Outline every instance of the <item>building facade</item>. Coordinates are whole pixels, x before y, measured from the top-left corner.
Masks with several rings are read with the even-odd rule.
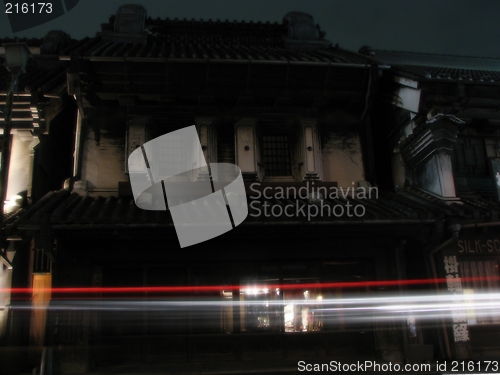
[[[31,44],[40,46],[21,85],[25,92],[16,101],[20,114],[30,100],[30,116],[14,118],[13,154],[20,134],[26,134],[22,174],[11,160],[8,192],[27,190],[30,205],[4,217],[5,257],[12,266],[6,273],[13,292],[5,296],[3,339],[6,347],[33,348],[34,362],[42,347],[52,348],[57,370],[65,374],[125,363],[293,360],[297,358],[374,359],[404,363],[441,359],[484,358],[497,355],[496,316],[456,310],[447,320],[420,319],[410,316],[379,319],[354,318],[345,303],[355,298],[444,293],[469,295],[498,290],[498,199],[494,176],[498,171],[497,72],[474,66],[466,71],[432,65],[410,65],[419,57],[364,49],[357,54],[333,46],[308,14],[289,12],[281,24],[150,19],[141,6],[124,6],[94,38],[75,41],[59,31]],[[234,163],[241,169],[247,193],[248,218],[223,236],[180,250],[170,212],[141,210],[134,203],[126,159],[138,147],[162,135],[195,124],[207,163]],[[183,149],[183,144],[155,154],[155,162],[168,163]],[[198,184],[206,175],[183,176],[183,183]]]

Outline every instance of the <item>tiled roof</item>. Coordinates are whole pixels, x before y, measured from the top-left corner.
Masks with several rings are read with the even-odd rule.
[[[48,68],[44,68],[35,60],[31,59],[28,64],[26,73],[21,74],[18,85],[18,93],[29,93],[37,90],[43,93],[48,93],[62,84],[66,81],[66,70],[62,64],[55,64],[55,66]],[[10,74],[5,67],[0,66],[0,93],[6,93],[8,79]]]
[[[52,94],[52,91],[60,86],[66,81],[66,71],[62,63],[58,61],[58,56],[53,56],[41,55],[40,50],[42,46],[46,46],[43,51],[56,53],[59,51],[46,47],[53,44],[50,43],[52,34],[65,35],[67,38],[60,43],[61,47],[75,42],[68,39],[70,37],[61,32],[51,32],[46,37],[41,39],[33,38],[29,39],[9,38],[0,39],[0,95],[6,93],[10,74],[3,64],[5,56],[4,44],[13,43],[25,43],[30,50],[31,55],[27,65],[26,72],[20,75],[17,90],[18,94],[37,92]]]
[[[103,31],[94,38],[88,38],[72,44],[60,51],[60,55],[64,60],[75,54],[91,59],[115,59],[132,58],[210,60],[270,61],[277,62],[343,63],[370,64],[372,59],[357,53],[342,50],[338,48],[328,47],[329,43],[321,39],[327,48],[306,49],[292,50],[285,48],[286,25],[282,23],[273,23],[200,20],[156,19],[148,18],[146,22],[146,43],[117,41],[108,34],[115,36],[119,34],[112,32],[115,17],[111,17],[109,24],[103,25]]]
[[[376,50],[370,49],[363,49],[359,52],[364,52],[379,61],[390,64],[399,65],[409,65],[433,67],[438,67],[456,69],[470,69],[480,71],[500,71],[500,59],[492,58],[464,56],[443,55],[424,53],[393,51]]]
[[[10,43],[25,43],[30,49],[31,57],[28,61],[26,72],[20,75],[16,90],[12,98],[13,105],[11,117],[13,129],[19,129],[32,130],[38,128],[43,129],[45,125],[43,106],[39,104],[48,102],[52,97],[60,97],[66,93],[66,69],[56,54],[58,49],[51,46],[63,46],[73,43],[66,34],[59,32],[50,32],[44,39],[26,39],[10,38],[0,39],[0,107],[5,105],[7,92],[10,88],[11,74],[4,66],[4,49],[3,44]],[[52,43],[55,35],[60,35],[62,42],[58,44]],[[0,127],[4,121],[4,116],[0,116]]]
[[[13,105],[11,119],[13,129],[25,129],[30,130],[38,127],[43,129],[45,125],[44,112],[39,110],[40,108],[39,103],[48,101],[52,97],[59,97],[66,93],[66,69],[58,60],[48,68],[43,67],[35,60],[31,59],[28,64],[26,73],[22,74],[19,79],[17,92],[15,92],[12,99]],[[10,84],[10,74],[5,67],[0,66],[0,107],[4,106],[6,101],[7,85]],[[0,116],[0,126],[3,126],[4,116]]]
[[[330,48],[322,50],[288,50],[279,42],[273,39],[230,36],[226,37],[210,35],[200,36],[182,36],[168,35],[162,40],[149,39],[146,44],[136,43],[127,43],[108,41],[99,36],[93,38],[85,39],[66,48],[60,52],[62,59],[69,59],[72,54],[81,55],[85,58],[107,60],[130,58],[173,59],[238,61],[297,62],[332,64],[370,64],[372,60],[361,55],[351,52],[336,48]]]
[[[282,37],[286,32],[286,26],[282,23],[275,22],[273,23],[268,22],[264,23],[260,22],[231,21],[227,20],[222,21],[218,19],[214,21],[210,19],[206,20],[169,19],[170,18],[162,19],[158,18],[154,19],[150,17],[146,21],[146,28],[154,33],[161,34],[175,35],[183,37],[218,36],[224,35],[228,38],[253,38],[257,39],[280,41]],[[114,23],[114,15],[110,20],[109,27]]]
[[[57,56],[58,52],[64,48],[78,41],[70,39],[69,35],[61,31],[50,31],[44,38],[17,38],[19,37],[11,38],[8,37],[4,38],[0,38],[0,55],[2,58],[5,53],[4,44],[15,43],[24,43],[28,48],[32,57],[37,58],[41,55],[46,56]]]
[[[452,81],[477,82],[481,82],[500,83],[500,71],[489,71],[466,69],[458,69],[439,67],[431,67],[411,65],[396,65],[394,68],[401,71],[406,72],[425,79],[434,80],[448,80]]]
[[[3,218],[2,225],[6,228],[10,227],[25,211],[26,210],[22,208],[12,212],[4,213]]]
[[[28,48],[33,49],[40,47],[43,42],[43,38],[17,38],[19,37],[11,38],[8,37],[4,38],[0,38],[0,46],[4,44],[11,43],[25,43]],[[4,51],[0,49],[0,51],[3,55]]]
[[[146,29],[142,39],[146,43],[132,39],[127,43],[127,35],[113,32],[114,15],[108,24],[103,24],[103,31],[92,38],[87,38],[77,41],[68,39],[56,47],[59,57],[64,61],[75,55],[89,59],[112,60],[121,60],[125,58],[208,60],[234,61],[289,62],[332,64],[370,64],[374,61],[371,57],[329,46],[329,42],[322,39],[318,40],[325,43],[323,48],[308,48],[306,43],[304,48],[292,49],[285,48],[286,27],[285,23],[275,23],[199,20],[157,19],[147,18]],[[6,39],[0,39],[0,43],[24,42],[33,50],[42,48],[46,39]],[[115,36],[121,34],[121,42],[109,37],[109,33]]]
[[[364,48],[359,51],[369,56],[382,63],[390,65],[396,70],[401,72],[405,72],[427,80],[438,80],[490,82],[500,82],[500,59],[479,57],[457,56],[418,53],[376,50]]]
[[[18,228],[23,229],[38,228],[42,222],[48,222],[55,229],[105,229],[113,227],[160,227],[173,226],[169,211],[149,211],[139,209],[131,198],[104,197],[100,196],[94,197],[84,196],[64,190],[49,193],[30,208],[25,210],[13,221],[9,221],[5,229],[9,233]],[[402,224],[454,217],[465,219],[486,220],[497,219],[500,208],[499,204],[488,206],[482,201],[457,202],[450,205],[418,190],[409,188],[396,193],[378,191],[378,198],[366,199],[339,198],[323,200],[324,206],[342,205],[345,209],[349,201],[351,206],[359,204],[364,206],[366,214],[361,218],[348,216],[346,208],[343,216],[317,215],[313,221],[333,224],[351,222],[361,222],[365,224],[396,220]],[[285,226],[287,222],[307,221],[306,217],[290,217],[284,214],[278,217],[253,216],[255,207],[263,208],[264,204],[285,206],[290,204],[296,207],[308,206],[319,205],[320,201],[312,202],[301,199],[274,199],[266,201],[262,200],[249,206],[249,215],[242,225],[246,223],[265,224],[271,222],[282,222]],[[249,205],[254,200],[249,199]]]
[[[68,59],[72,54],[90,58],[145,58],[235,60],[286,61],[318,62],[329,63],[352,63],[367,64],[373,60],[368,57],[356,53],[335,48],[324,48],[320,50],[296,50],[292,51],[285,49],[283,39],[288,32],[285,23],[269,23],[237,21],[170,19],[148,18],[145,24],[146,28],[142,39],[146,43],[138,42],[131,36],[131,42],[127,42],[127,34],[114,32],[113,27],[115,16],[111,16],[108,24],[102,24],[103,30],[93,38],[87,38],[77,41],[67,38],[52,47],[57,49],[58,55],[63,59]],[[0,38],[0,56],[3,52],[2,43],[24,42],[31,50],[40,52],[44,43],[50,42],[51,33],[57,34],[61,32],[51,32],[43,39]],[[121,36],[121,41],[115,41],[110,35]],[[320,39],[327,47],[330,42]]]
[[[482,219],[486,219],[495,221],[499,221],[500,207],[500,203],[482,198],[470,199],[461,199],[448,204],[438,198],[431,195],[420,189],[411,187],[406,189],[402,190],[400,194],[417,202],[423,207],[441,212],[446,214],[446,216],[454,216],[463,218]]]
[[[39,98],[59,96],[66,92],[67,72],[63,60],[67,60],[74,56],[85,59],[107,61],[122,61],[130,59],[141,61],[159,61],[196,62],[214,61],[243,63],[258,62],[269,64],[293,64],[346,65],[368,66],[372,61],[369,57],[330,46],[327,41],[320,49],[315,45],[313,49],[290,49],[285,46],[286,27],[284,23],[265,23],[193,20],[147,19],[146,30],[141,42],[127,42],[126,38],[119,41],[108,37],[106,32],[111,30],[114,21],[112,16],[110,24],[103,26],[103,31],[92,38],[85,38],[79,41],[71,40],[68,35],[56,31],[48,33],[43,39],[0,39],[0,43],[25,42],[32,51],[32,57],[29,61],[27,72],[21,75],[17,93],[14,97],[12,118],[13,128],[22,129],[32,129],[38,126],[43,127],[43,118],[39,114],[31,112],[34,107],[32,101],[33,93],[37,93]],[[5,101],[9,73],[4,67],[0,66],[0,104]],[[0,65],[3,61],[3,47],[0,46]],[[88,75],[84,79],[91,79],[93,75]],[[0,120],[0,126],[3,121],[3,116]]]

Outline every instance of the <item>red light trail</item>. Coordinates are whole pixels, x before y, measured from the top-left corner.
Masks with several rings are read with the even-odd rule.
[[[439,284],[446,283],[447,278],[433,278],[431,279],[387,280],[381,281],[330,282],[324,283],[275,284],[224,285],[186,286],[159,286],[129,287],[72,287],[36,288],[36,292],[49,292],[52,294],[127,294],[142,293],[157,294],[180,293],[205,293],[225,291],[239,291],[246,288],[291,290],[310,289],[362,288],[373,287],[388,287]],[[1,288],[0,293],[29,294],[33,293],[33,288]],[[469,278],[461,278],[462,281],[499,281],[500,277],[471,277]]]

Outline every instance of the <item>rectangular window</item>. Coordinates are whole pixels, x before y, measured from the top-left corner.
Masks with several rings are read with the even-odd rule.
[[[458,174],[466,176],[481,175],[487,175],[489,174],[488,170],[485,145],[483,139],[478,137],[458,137],[455,147],[456,160],[457,164],[457,170]]]
[[[264,135],[262,138],[262,152],[266,176],[292,176],[290,144],[290,140],[288,135]]]
[[[482,299],[472,298],[476,295],[480,294],[487,297],[487,293],[491,293],[498,292],[499,288],[499,278],[498,259],[491,260],[479,260],[461,261],[459,264],[461,274],[463,278],[463,288],[465,301],[470,303],[466,312],[469,325],[482,324],[499,324],[500,320],[496,314],[497,309],[495,306],[493,299]]]
[[[486,139],[479,137],[459,136],[456,142],[452,159],[455,180],[455,184],[458,195],[477,194],[487,196],[494,196],[494,185],[488,162],[489,151],[493,146],[485,143]]]

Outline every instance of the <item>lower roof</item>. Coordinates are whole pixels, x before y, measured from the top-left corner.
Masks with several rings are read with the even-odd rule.
[[[481,199],[459,200],[447,203],[415,188],[407,188],[397,193],[378,190],[378,197],[358,199],[341,197],[311,200],[305,199],[249,199],[249,215],[241,225],[266,225],[272,223],[279,223],[285,226],[300,223],[316,223],[326,225],[336,225],[360,223],[367,224],[390,224],[396,222],[401,224],[430,223],[437,219],[457,218],[465,222],[499,221],[500,203]],[[22,211],[3,223],[7,235],[22,230],[40,230],[41,226],[49,225],[54,229],[62,230],[101,229],[111,228],[116,226],[134,228],[172,227],[173,223],[169,211],[149,211],[138,208],[133,199],[129,198],[83,196],[67,190],[60,190],[49,193],[29,208]],[[263,210],[265,204],[269,213],[275,206],[274,213],[279,215],[256,215],[256,209]],[[352,206],[361,205],[358,212],[365,211],[361,218],[353,215]],[[308,212],[317,214],[307,217]],[[298,212],[306,214],[293,215]],[[347,205],[351,206],[350,212]]]
[[[500,59],[479,57],[445,55],[421,53],[397,51],[391,51],[368,49],[365,48],[360,51],[379,62],[392,66],[394,70],[403,73],[408,73],[419,78],[427,80],[476,82],[495,83],[500,82]]]

